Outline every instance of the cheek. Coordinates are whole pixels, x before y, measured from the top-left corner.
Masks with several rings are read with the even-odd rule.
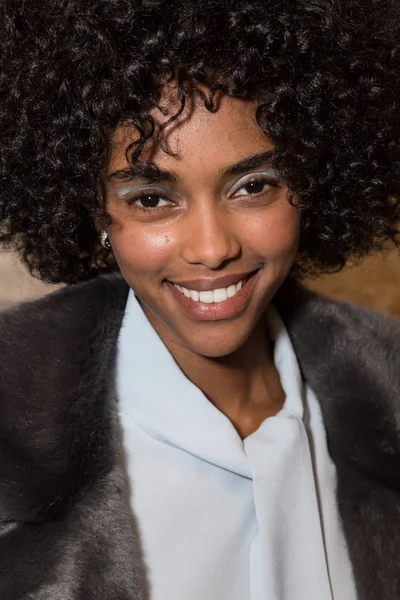
[[[114,254],[116,259],[123,274],[129,276],[129,280],[135,277],[151,276],[164,270],[174,252],[176,241],[173,236],[169,232],[159,231],[145,225],[127,223],[119,226],[112,224],[110,231]]]
[[[286,200],[270,208],[270,211],[262,217],[251,221],[246,228],[249,245],[253,250],[270,261],[285,261],[285,259],[293,259],[298,250],[300,235],[301,219],[299,210],[291,205]]]

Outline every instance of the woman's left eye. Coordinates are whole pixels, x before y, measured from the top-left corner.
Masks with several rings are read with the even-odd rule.
[[[232,195],[236,197],[239,196],[258,195],[263,193],[269,188],[277,186],[277,182],[270,179],[269,180],[258,178],[254,178],[243,183]]]

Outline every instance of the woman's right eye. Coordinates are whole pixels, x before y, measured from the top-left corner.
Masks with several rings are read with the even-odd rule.
[[[151,211],[152,210],[156,210],[162,208],[171,204],[169,201],[157,194],[152,193],[148,193],[143,195],[131,198],[127,201],[129,205],[134,205],[143,210]]]

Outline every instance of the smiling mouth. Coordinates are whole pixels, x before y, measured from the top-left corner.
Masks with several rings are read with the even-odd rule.
[[[226,301],[236,296],[243,287],[259,270],[256,270],[239,280],[236,284],[232,284],[227,287],[222,287],[201,291],[188,288],[173,282],[170,282],[183,296],[196,302],[208,304],[218,304]]]

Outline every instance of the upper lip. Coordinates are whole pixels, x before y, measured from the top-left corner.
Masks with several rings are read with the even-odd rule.
[[[172,281],[170,282],[188,289],[198,291],[209,291],[217,289],[226,288],[232,285],[234,285],[249,277],[255,271],[249,272],[227,275],[215,278],[202,279],[179,281]]]

